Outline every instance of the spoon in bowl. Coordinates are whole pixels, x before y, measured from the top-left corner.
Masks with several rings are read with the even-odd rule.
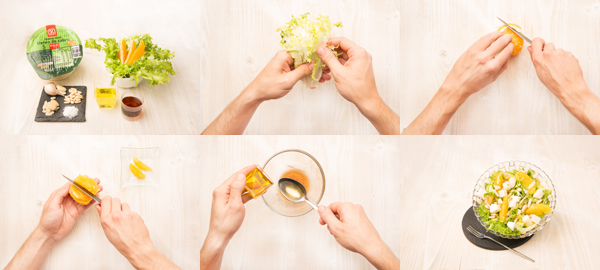
[[[286,199],[293,203],[299,203],[306,202],[316,210],[318,210],[318,205],[310,201],[306,196],[307,192],[305,186],[301,183],[293,179],[289,178],[281,178],[278,183],[278,186],[281,193]]]

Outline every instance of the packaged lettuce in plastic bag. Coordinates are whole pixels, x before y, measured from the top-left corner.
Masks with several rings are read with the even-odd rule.
[[[41,79],[55,81],[64,79],[71,75],[75,69],[81,62],[83,55],[83,48],[80,40],[75,32],[65,27],[57,25],[48,25],[35,31],[28,41],[26,53],[28,61]]]

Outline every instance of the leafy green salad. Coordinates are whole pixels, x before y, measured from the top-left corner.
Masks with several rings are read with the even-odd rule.
[[[148,34],[142,35],[134,35],[124,39],[119,42],[114,38],[87,39],[85,43],[85,48],[95,49],[99,51],[104,51],[106,55],[105,60],[106,67],[113,75],[111,85],[114,85],[116,78],[129,78],[138,85],[140,78],[148,80],[149,85],[165,84],[170,81],[169,76],[176,73],[170,61],[175,55],[169,50],[160,48],[156,45],[152,43],[152,37]]]
[[[292,57],[294,60],[294,68],[305,63],[314,63],[314,67],[310,76],[305,77],[305,82],[312,88],[316,88],[322,75],[322,70],[325,65],[321,59],[317,55],[317,49],[327,43],[332,34],[333,27],[342,27],[341,22],[332,24],[328,16],[320,15],[314,20],[309,19],[309,12],[298,16],[292,16],[291,20],[283,26],[277,29],[281,37],[281,44]],[[336,47],[332,46],[328,46],[336,55],[340,55],[335,51]]]
[[[499,170],[492,174],[484,183],[484,188],[479,195],[484,199],[477,208],[478,212],[482,219],[483,223],[489,226],[488,230],[495,231],[505,235],[516,236],[527,232],[537,227],[547,213],[551,212],[549,196],[551,195],[552,191],[544,187],[537,178],[534,177],[536,171],[522,169],[516,170],[506,171]]]

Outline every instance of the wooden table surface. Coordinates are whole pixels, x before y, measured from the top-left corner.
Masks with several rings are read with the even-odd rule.
[[[461,54],[480,37],[499,28],[502,24],[496,17],[521,25],[529,38],[542,37],[571,52],[579,59],[588,85],[596,95],[600,95],[600,52],[597,45],[600,41],[600,4],[596,1],[557,0],[553,1],[475,1],[467,0],[445,1],[300,1],[283,2],[274,0],[253,2],[237,1],[207,1],[203,9],[202,44],[203,89],[202,96],[202,126],[206,127],[255,77],[281,47],[279,35],[275,30],[289,20],[291,16],[305,13],[329,15],[333,21],[341,21],[344,26],[335,35],[347,37],[368,50],[373,55],[373,66],[379,91],[385,102],[401,117],[401,129],[406,128],[428,104]],[[445,130],[444,134],[590,134],[539,81],[525,47],[522,52],[511,59],[508,68],[497,81],[469,98],[457,112]],[[338,94],[333,83],[329,82],[312,91],[300,83],[284,98],[261,105],[246,131],[248,134],[376,134],[376,130],[360,114],[357,109]]]
[[[156,1],[106,1],[101,4],[94,4],[86,2],[61,0],[49,2],[34,0],[24,4],[20,2],[3,2],[0,11],[0,23],[3,27],[3,37],[0,41],[0,79],[3,87],[4,101],[0,109],[0,134],[16,135],[21,134],[94,134],[125,134],[197,134],[201,132],[200,111],[200,37],[197,27],[200,23],[199,1],[180,1],[167,3]],[[85,85],[88,89],[86,123],[37,123],[34,119],[44,81],[40,79],[26,58],[26,44],[32,33],[48,24],[62,25],[71,29],[77,33],[83,43],[89,38],[121,38],[136,34],[150,33],[157,46],[176,52],[172,63],[178,74],[171,76],[169,84],[152,87],[145,81],[136,90],[144,94],[143,116],[139,121],[132,123],[124,120],[118,107],[114,109],[99,109],[93,95],[95,82],[110,82],[110,74],[106,71],[104,62],[105,53],[85,48],[83,60],[71,77],[57,83],[64,85]]]
[[[552,269],[588,269],[600,263],[597,255],[600,251],[600,227],[597,216],[600,211],[600,165],[600,139],[593,137],[533,137],[529,136],[483,137],[385,137],[373,136],[295,137],[281,136],[237,137],[142,136],[62,137],[31,136],[4,138],[0,144],[3,149],[0,167],[0,231],[9,233],[0,233],[0,268],[7,263],[37,224],[44,202],[52,191],[64,183],[59,173],[72,174],[85,173],[102,179],[105,190],[100,194],[120,197],[142,216],[158,249],[184,269],[198,269],[199,251],[208,229],[212,190],[233,173],[248,164],[263,163],[269,156],[283,149],[296,148],[308,151],[320,161],[326,176],[327,184],[322,204],[338,201],[348,201],[363,205],[369,217],[383,238],[399,258],[403,269]],[[507,251],[488,251],[476,247],[466,240],[460,226],[463,215],[471,204],[470,193],[479,175],[493,165],[508,160],[525,160],[542,168],[553,180],[558,196],[555,215],[546,228],[518,250],[536,260],[535,265]],[[371,269],[365,259],[340,247],[323,226],[318,225],[316,212],[301,217],[287,218],[273,212],[260,200],[247,203],[245,221],[226,249],[222,269],[315,269]],[[44,269],[75,269],[76,263],[66,258],[82,258],[81,269],[128,269],[130,265],[107,241],[102,231],[96,211],[92,209],[83,214],[75,227],[53,250],[47,260]],[[160,188],[119,188],[120,169],[119,150],[121,146],[140,147],[160,146]]]

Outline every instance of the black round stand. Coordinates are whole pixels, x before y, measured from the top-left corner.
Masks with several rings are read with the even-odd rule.
[[[486,231],[486,228],[481,225],[477,219],[475,215],[472,206],[466,212],[463,217],[462,224],[462,229],[464,234],[469,241],[475,245],[481,248],[489,250],[506,250],[505,248],[491,240],[487,239],[481,239],[476,237],[466,229],[470,226],[479,232],[483,233],[488,236],[511,248],[514,248],[522,245],[528,241],[532,238],[532,236],[524,238],[518,239],[507,239],[499,237],[491,233]]]

